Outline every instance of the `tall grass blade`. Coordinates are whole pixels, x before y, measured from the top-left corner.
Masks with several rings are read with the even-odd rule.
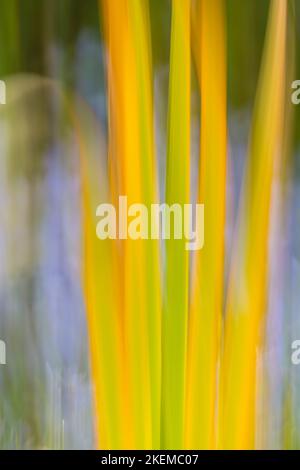
[[[252,125],[252,132],[249,149],[249,159],[244,181],[243,198],[240,210],[236,239],[234,244],[235,250],[230,277],[225,322],[224,353],[221,373],[219,447],[224,448],[253,449],[255,441],[257,355],[261,342],[266,310],[266,290],[268,279],[268,245],[271,196],[275,169],[281,154],[284,100],[286,95],[285,88],[287,3],[280,0],[271,0],[270,10],[257,97]]]
[[[193,283],[189,327],[187,392],[186,403],[186,447],[193,449],[210,449],[216,446],[216,425],[217,378],[220,341],[220,331],[222,319],[225,209],[226,163],[226,44],[223,0],[214,0],[210,2],[201,0],[198,17],[201,23],[194,31],[201,31],[196,41],[201,44],[197,54],[201,54],[200,83],[201,110],[200,149],[199,202],[205,204],[205,241],[203,249],[197,252],[195,262],[195,270]],[[200,56],[195,62],[200,64]]]
[[[146,1],[134,0],[111,1],[104,1],[105,25],[108,49],[109,117],[109,131],[111,171],[112,175],[113,198],[117,200],[119,195],[126,195],[128,206],[135,203],[142,203],[148,206],[156,201],[156,176],[154,154],[151,76],[151,56],[149,30],[148,5]],[[119,248],[119,262],[121,286],[121,310],[124,347],[124,367],[126,371],[128,396],[128,405],[131,415],[129,426],[131,430],[131,448],[150,448],[159,445],[160,427],[161,323],[160,265],[157,241],[140,239],[136,240],[127,239],[121,241]]]
[[[161,442],[162,448],[182,448],[184,444],[183,427],[184,423],[186,359],[188,305],[188,280],[189,262],[188,253],[185,249],[185,239],[177,240],[172,238],[166,242],[165,293],[163,314],[162,339],[162,431]],[[190,2],[186,0],[173,0],[172,5],[171,48],[169,86],[169,115],[168,122],[169,128],[167,162],[166,189],[166,202],[170,205],[177,203],[182,205],[189,202],[190,188],[189,183],[190,161]]]

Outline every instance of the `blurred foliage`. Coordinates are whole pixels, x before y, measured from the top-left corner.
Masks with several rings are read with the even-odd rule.
[[[93,441],[86,331],[82,320],[84,312],[79,284],[79,276],[68,253],[69,236],[66,226],[65,203],[76,213],[79,208],[77,155],[73,148],[74,133],[60,96],[52,87],[54,80],[60,89],[81,96],[92,108],[103,126],[107,130],[107,101],[103,15],[98,0],[0,0],[0,78],[8,81],[8,96],[12,104],[0,116],[1,125],[8,126],[7,141],[1,141],[0,194],[2,200],[1,217],[10,230],[0,244],[1,263],[0,292],[0,335],[11,339],[8,346],[8,360],[14,363],[13,373],[1,368],[0,389],[5,398],[0,401],[0,447],[91,447]],[[245,118],[234,117],[252,114],[258,83],[270,4],[270,0],[225,0],[227,24],[227,61],[228,115],[239,133],[241,125],[248,126]],[[154,101],[163,108],[157,144],[164,146],[167,122],[172,0],[149,0],[154,87]],[[291,234],[286,243],[292,245],[290,276],[298,269],[299,259],[299,225],[299,193],[295,185],[292,196]],[[299,435],[290,426],[297,403],[296,385],[293,396],[285,382],[283,419],[287,423],[283,433],[286,446],[299,446]],[[291,181],[298,180],[300,173],[299,146],[300,136],[300,106],[295,107],[294,158],[289,168]],[[300,0],[286,0],[295,21],[297,44],[300,40]],[[300,48],[288,42],[288,61],[292,62],[294,52],[297,57],[293,79],[300,79]],[[247,139],[242,136],[242,150],[233,148],[233,162],[240,160],[239,177],[243,173]],[[80,222],[76,219],[72,227],[77,251]],[[55,292],[44,292],[50,277]],[[65,442],[61,426],[66,417]],[[287,319],[294,307],[287,303]],[[71,340],[66,347],[64,334]],[[41,322],[41,312],[48,318]],[[82,433],[76,432],[82,424]],[[36,81],[29,78],[34,73]],[[7,216],[7,206],[12,213]],[[48,232],[50,241],[45,239]]]

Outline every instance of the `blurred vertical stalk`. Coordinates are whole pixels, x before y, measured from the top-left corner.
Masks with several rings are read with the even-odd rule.
[[[223,356],[221,366],[219,437],[219,448],[248,449],[254,448],[255,438],[257,367],[257,353],[261,343],[265,319],[266,303],[266,290],[268,279],[268,247],[271,197],[275,171],[282,151],[284,101],[286,96],[285,89],[287,2],[279,0],[271,0],[270,10],[258,89],[252,126],[252,133],[249,146],[248,165],[246,170],[235,243],[235,249],[229,281],[226,311]]]
[[[194,278],[193,283],[189,325],[188,350],[185,446],[191,449],[211,449],[216,447],[216,419],[217,379],[220,339],[220,330],[222,318],[223,286],[226,173],[226,48],[225,25],[223,0],[200,0],[199,12],[195,18],[199,21],[194,26],[194,41],[201,46],[195,50],[198,67],[201,102],[201,126],[199,192],[198,203],[205,203],[205,243],[203,249],[196,253]]]
[[[163,313],[162,334],[162,421],[161,447],[167,449],[179,449],[184,447],[184,417],[186,362],[187,329],[188,309],[188,289],[189,255],[185,248],[185,238],[178,240],[174,239],[166,240],[165,293]],[[169,85],[168,138],[166,187],[166,201],[170,206],[175,203],[182,205],[189,203],[190,189],[189,175],[190,171],[190,4],[189,0],[172,0],[171,48]]]
[[[91,374],[92,372],[97,447],[104,449],[119,449],[125,447],[126,437],[126,431],[123,426],[125,420],[122,415],[126,409],[126,403],[122,392],[124,388],[123,381],[122,345],[117,293],[118,283],[113,253],[112,240],[99,241],[96,237],[95,229],[96,223],[94,209],[102,199],[96,200],[96,196],[99,192],[99,188],[92,190],[90,171],[87,167],[87,162],[90,160],[83,140],[80,144],[82,168],[83,216],[84,238],[84,267],[83,271],[84,289],[87,310],[89,339],[91,358]],[[99,181],[105,177],[98,171]],[[93,171],[98,167],[93,164]]]
[[[109,152],[112,198],[116,203],[120,195],[126,196],[128,207],[136,203],[148,205],[156,201],[156,173],[154,161],[151,54],[149,31],[148,4],[146,0],[103,0],[105,34],[107,45],[108,92],[109,100]],[[123,240],[115,247],[118,259],[121,287],[121,309],[120,313],[123,343],[123,363],[126,376],[124,386],[126,390],[128,417],[126,421],[128,438],[124,447],[138,449],[159,447],[160,409],[161,318],[160,293],[160,271],[158,251],[158,242],[144,239],[133,240],[128,238]]]
[[[153,101],[152,88],[153,84],[149,9],[148,0],[132,0],[131,5],[131,17],[134,51],[136,62],[136,71],[138,83],[138,114],[140,139],[139,144],[139,156],[141,163],[142,200],[150,212],[151,203],[158,202],[157,174],[155,162],[153,119]],[[161,281],[159,247],[159,241],[150,239],[143,241],[145,272],[144,278],[145,288],[144,310],[147,321],[147,326],[149,341],[149,354],[151,405],[152,437],[152,447],[157,450],[160,446],[161,378]]]

